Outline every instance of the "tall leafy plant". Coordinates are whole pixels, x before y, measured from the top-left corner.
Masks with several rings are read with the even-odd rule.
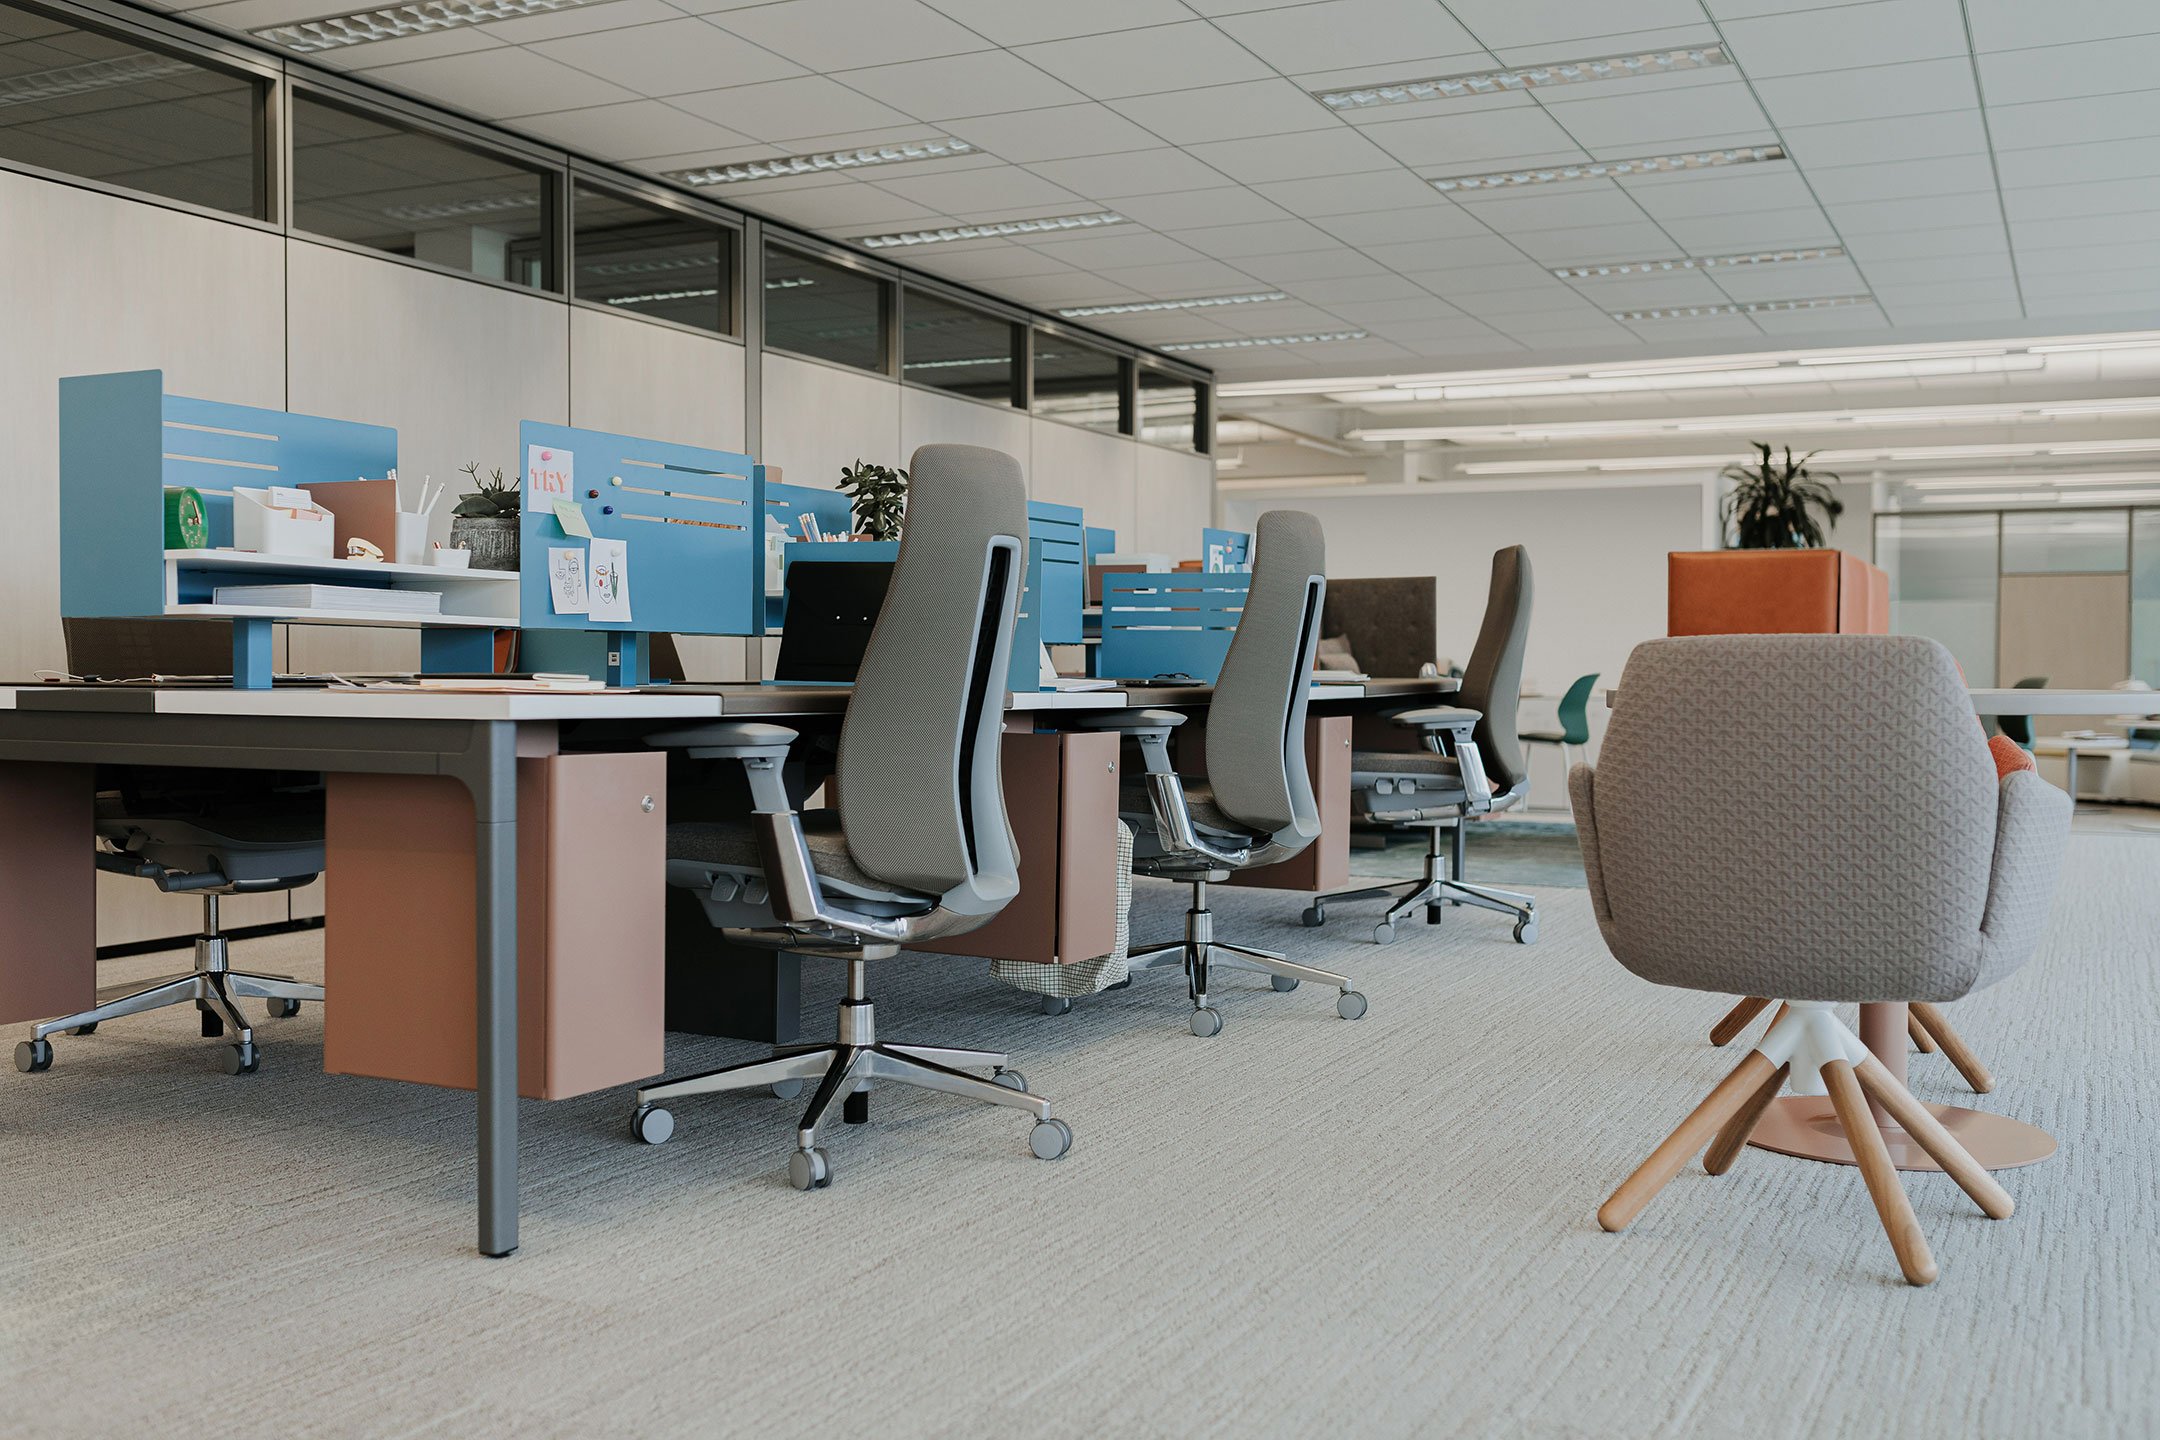
[[[901,535],[909,480],[908,471],[858,460],[854,466],[843,468],[840,490],[851,497],[855,530],[877,540],[897,540]]]
[[[1759,461],[1751,465],[1730,465],[1721,470],[1721,477],[1734,483],[1722,502],[1722,517],[1733,547],[1743,549],[1821,548],[1825,543],[1824,523],[1834,521],[1845,508],[1828,487],[1840,477],[1830,472],[1813,472],[1806,467],[1814,452],[1795,460],[1788,446],[1781,461],[1774,459],[1772,447],[1758,442]]]

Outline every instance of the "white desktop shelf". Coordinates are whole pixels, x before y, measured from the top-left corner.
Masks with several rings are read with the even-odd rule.
[[[226,549],[169,549],[165,551],[166,615],[198,618],[269,619],[290,623],[386,626],[413,628],[432,627],[495,628],[518,625],[518,572],[463,569],[336,558],[296,557]],[[417,614],[407,611],[356,609],[294,610],[276,607],[178,601],[180,571],[227,573],[239,584],[264,571],[321,577],[322,583],[338,583],[363,577],[388,578],[392,590],[421,590],[441,593],[441,613]]]

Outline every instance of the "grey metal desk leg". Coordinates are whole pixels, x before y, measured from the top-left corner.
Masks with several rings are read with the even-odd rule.
[[[483,1255],[503,1258],[519,1245],[517,873],[516,726],[509,722],[483,722],[473,725],[473,745],[456,766],[473,797],[476,823],[476,938],[478,1161],[478,1244]]]

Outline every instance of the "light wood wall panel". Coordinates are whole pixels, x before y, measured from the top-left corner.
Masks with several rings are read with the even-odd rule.
[[[901,386],[880,377],[770,353],[763,357],[761,462],[781,469],[783,483],[835,488],[842,469],[860,460],[899,466],[906,464],[900,434]]]
[[[739,344],[625,316],[572,306],[569,311],[568,423],[580,427],[716,449],[741,450],[744,442],[744,350]]]
[[[1029,476],[1030,498],[1083,507],[1090,525],[1116,529],[1121,547],[1136,531],[1137,511],[1135,502],[1138,452],[1143,447],[1132,441],[1051,420],[1032,419],[1032,453]]]
[[[921,445],[936,443],[965,444],[999,450],[1018,459],[1024,472],[1030,469],[1031,437],[1029,416],[1018,410],[909,387],[901,387],[901,455],[908,458]]]
[[[2051,688],[2108,688],[2124,680],[2129,672],[2129,575],[2081,573],[2077,574],[2008,574],[2000,577],[1997,684],[2008,685],[2026,676],[2045,676]],[[2035,734],[2056,735],[2071,730],[2104,727],[2112,716],[2048,716],[2035,721]]]

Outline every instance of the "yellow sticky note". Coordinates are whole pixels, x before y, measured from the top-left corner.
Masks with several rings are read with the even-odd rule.
[[[553,510],[565,534],[573,537],[592,539],[593,535],[579,503],[573,500],[555,500],[553,504]]]

